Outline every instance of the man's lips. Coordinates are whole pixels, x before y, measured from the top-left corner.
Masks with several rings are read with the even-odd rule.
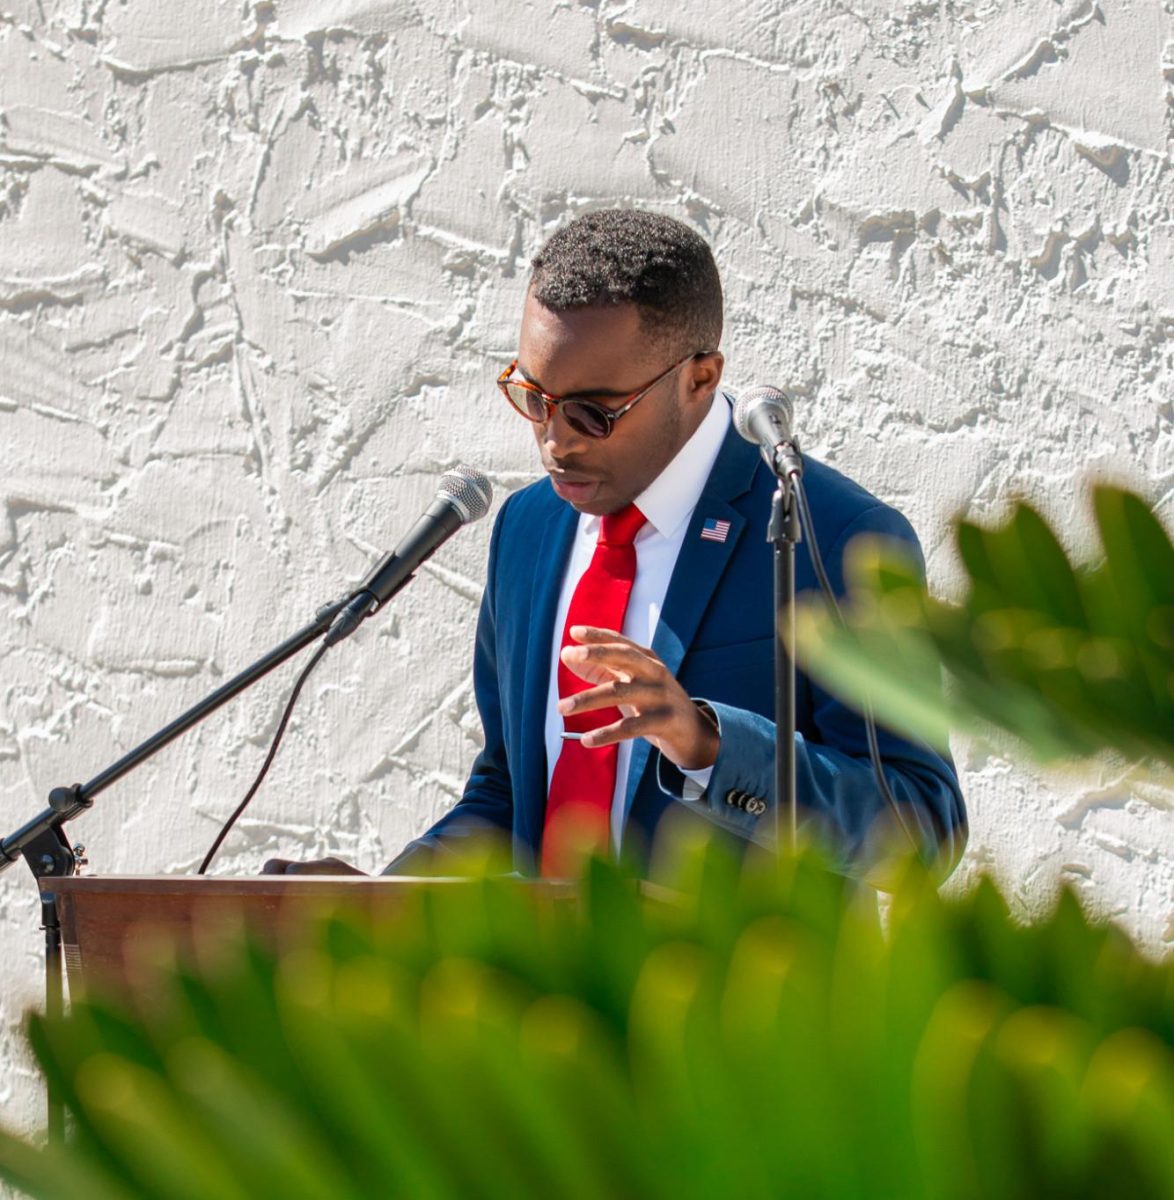
[[[585,500],[593,495],[599,486],[600,480],[588,477],[560,473],[550,472],[552,484],[557,494],[565,500],[573,502]]]

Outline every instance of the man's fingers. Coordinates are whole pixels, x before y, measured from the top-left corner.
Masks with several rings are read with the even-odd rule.
[[[577,650],[581,647],[590,647],[609,646],[634,652],[636,656],[649,661],[660,662],[658,656],[649,648],[638,643],[616,631],[598,627],[577,625],[570,628],[569,636],[576,645],[567,647],[568,650]]]
[[[564,647],[560,653],[561,662],[578,675],[585,669],[597,671],[601,669],[630,674],[644,674],[658,669],[662,672],[667,673],[660,660],[649,652],[633,643],[605,642],[607,643],[571,645]]]
[[[573,641],[584,644],[594,644],[606,642],[621,643],[631,646],[637,646],[637,644],[617,631],[600,627],[581,625],[575,625],[569,629],[568,634]]]
[[[639,707],[641,698],[651,693],[652,689],[647,684],[621,679],[614,679],[602,683],[597,686],[564,698],[558,704],[559,712],[565,716],[577,713],[588,712],[610,707],[618,707],[623,704]]]
[[[671,714],[669,709],[647,710],[630,716],[626,716],[613,723],[585,733],[581,740],[581,744],[588,749],[600,748],[618,742],[642,736],[656,730]]]
[[[288,860],[279,858],[267,860],[262,869],[262,874],[307,875],[360,875],[365,873],[334,856],[322,859],[305,861]]]
[[[602,662],[583,660],[573,657],[563,659],[563,664],[574,676],[588,684],[603,684],[618,679],[618,672]]]

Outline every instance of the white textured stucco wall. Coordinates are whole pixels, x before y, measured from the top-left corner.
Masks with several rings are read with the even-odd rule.
[[[50,786],[86,778],[299,626],[392,545],[431,498],[439,472],[462,460],[488,470],[500,495],[534,477],[528,429],[506,411],[491,382],[513,348],[528,255],[566,217],[594,204],[639,203],[690,219],[712,241],[727,284],[729,382],[774,382],[798,388],[805,445],[905,509],[921,533],[937,585],[953,581],[943,518],[961,505],[987,515],[1014,492],[1036,496],[1073,536],[1088,536],[1078,482],[1097,470],[1140,481],[1172,516],[1174,2],[1170,0],[916,0],[716,0],[712,3],[410,0],[0,0],[0,825],[6,833],[40,809]],[[267,855],[340,854],[371,870],[455,800],[479,735],[468,676],[471,636],[490,521],[457,537],[387,614],[325,660],[304,698],[270,780],[218,862],[220,871],[253,872]],[[988,863],[1030,910],[1067,877],[1156,951],[1174,944],[1172,816],[1108,779],[1042,783],[997,758],[959,747],[974,828],[964,876]],[[103,872],[189,872],[257,769],[293,675],[288,668],[101,798],[71,830]],[[19,1010],[40,987],[35,888],[21,865],[0,880],[0,1092],[4,1123],[28,1127],[40,1119],[38,1083],[18,1047]]]

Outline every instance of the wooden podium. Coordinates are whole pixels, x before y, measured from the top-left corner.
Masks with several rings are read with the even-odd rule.
[[[479,879],[341,876],[308,876],[204,877],[178,876],[74,876],[42,881],[42,891],[55,893],[71,996],[81,994],[87,987],[144,1001],[151,973],[144,961],[144,946],[171,947],[176,955],[202,957],[216,943],[237,934],[242,927],[277,945],[290,945],[314,916],[333,909],[392,915],[419,901],[426,893],[483,887]],[[553,904],[574,901],[578,888],[568,881],[538,880],[525,882],[529,893]]]

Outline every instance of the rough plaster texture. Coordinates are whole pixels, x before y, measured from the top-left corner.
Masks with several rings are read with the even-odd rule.
[[[501,496],[535,476],[528,429],[505,411],[491,381],[513,349],[528,256],[558,223],[590,206],[636,202],[690,219],[713,243],[727,283],[729,381],[794,387],[807,446],[904,508],[922,534],[936,585],[956,583],[944,518],[962,505],[988,516],[1016,492],[1037,497],[1074,538],[1089,540],[1079,481],[1101,472],[1141,482],[1169,520],[1172,473],[1174,1],[1170,0],[879,0],[539,1],[388,0],[0,0],[0,806],[5,833],[41,808],[50,786],[87,778],[309,618],[390,547],[431,498],[439,472],[462,460],[486,469]],[[468,664],[490,521],[457,537],[387,614],[326,660],[308,689],[269,781],[219,859],[221,872],[254,872],[267,855],[340,854],[371,870],[455,801],[479,738]],[[984,751],[960,745],[974,832],[962,880],[986,864],[1031,912],[1066,878],[1157,953],[1174,943],[1172,814],[1113,778],[1040,781]],[[190,872],[258,766],[293,675],[288,668],[111,791],[73,828],[102,872]],[[1,879],[0,1091],[5,1123],[30,1128],[40,1117],[38,1083],[18,1044],[19,1013],[40,987],[35,888],[21,866]]]

